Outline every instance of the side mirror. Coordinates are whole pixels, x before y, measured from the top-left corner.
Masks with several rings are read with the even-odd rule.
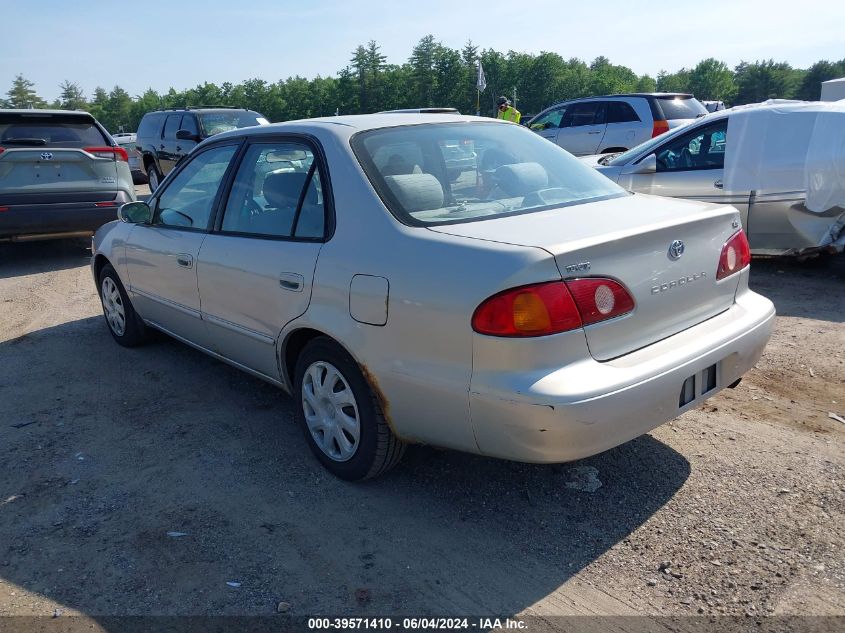
[[[638,163],[630,168],[625,170],[625,173],[634,174],[644,174],[655,173],[657,170],[657,163],[656,154],[652,153],[644,158]]]
[[[123,222],[134,224],[145,224],[150,222],[152,218],[152,210],[146,202],[140,201],[123,204],[118,211],[118,218]]]
[[[197,142],[200,140],[199,135],[184,129],[179,129],[176,134],[176,139],[181,140],[187,140]]]

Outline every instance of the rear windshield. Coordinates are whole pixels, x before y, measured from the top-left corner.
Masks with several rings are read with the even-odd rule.
[[[694,119],[700,116],[708,114],[708,110],[694,97],[657,97],[656,102],[661,109],[666,120],[689,119]]]
[[[387,128],[360,133],[352,138],[352,146],[368,177],[389,210],[402,222],[413,225],[451,224],[543,210],[625,195],[620,187],[558,146],[520,126],[491,123],[426,124]]]
[[[90,118],[56,115],[24,114],[0,114],[0,146],[9,147],[61,147],[78,148],[102,146],[111,144]]]
[[[211,136],[223,132],[235,129],[259,125],[265,125],[269,123],[261,114],[251,111],[222,111],[218,112],[200,113],[199,117],[206,136]]]

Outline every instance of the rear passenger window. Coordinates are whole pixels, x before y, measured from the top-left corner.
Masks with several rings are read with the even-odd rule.
[[[607,123],[639,122],[640,119],[632,107],[627,103],[619,101],[608,102],[608,106]]]
[[[180,129],[185,130],[194,134],[199,135],[199,131],[197,123],[195,116],[188,114],[183,116]]]
[[[180,123],[182,118],[182,114],[172,114],[167,117],[164,130],[164,137],[167,139],[175,139],[176,133],[180,128]]]
[[[597,101],[575,104],[570,106],[562,122],[561,127],[577,127],[589,125],[604,124],[606,110],[604,102]]]
[[[221,227],[221,231],[259,236],[286,238],[322,238],[324,234],[325,206],[319,171],[312,150],[303,143],[255,144],[249,147],[240,165],[228,199]]]
[[[160,137],[162,125],[162,115],[158,114],[150,114],[143,117],[138,129],[137,136],[138,138],[145,137]]]

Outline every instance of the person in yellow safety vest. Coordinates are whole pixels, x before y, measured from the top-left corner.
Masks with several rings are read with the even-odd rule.
[[[505,96],[500,96],[497,100],[497,113],[496,118],[520,124],[521,114],[511,103]]]

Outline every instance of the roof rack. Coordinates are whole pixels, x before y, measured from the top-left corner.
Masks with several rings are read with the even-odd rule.
[[[163,108],[159,108],[159,111],[191,110],[204,109],[244,109],[237,106],[217,105],[196,105],[192,106],[177,107]]]

